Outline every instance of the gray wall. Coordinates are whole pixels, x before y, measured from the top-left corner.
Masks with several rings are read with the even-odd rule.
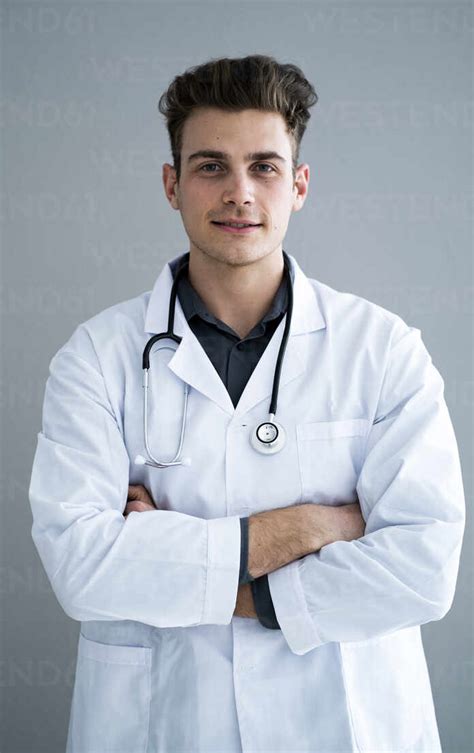
[[[27,494],[49,361],[79,323],[104,308],[150,288],[166,260],[189,249],[179,213],[170,209],[162,189],[161,164],[170,160],[166,130],[156,109],[158,98],[175,74],[210,57],[264,53],[301,66],[319,94],[300,157],[311,166],[310,194],[303,210],[292,217],[284,248],[295,255],[306,273],[340,290],[348,290],[381,304],[422,330],[423,338],[446,383],[446,396],[459,443],[469,514],[472,482],[472,269],[471,265],[472,125],[472,5],[453,2],[254,2],[102,2],[18,2],[2,3],[2,238],[4,251],[2,424],[4,444],[1,577],[3,654],[0,675],[5,753],[58,753],[64,749],[79,625],[63,613],[51,591],[30,536],[32,519]],[[422,627],[444,752],[472,752],[472,547],[470,514],[454,607],[442,621]]]

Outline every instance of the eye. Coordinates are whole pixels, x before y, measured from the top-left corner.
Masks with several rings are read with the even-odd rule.
[[[275,171],[275,170],[272,165],[271,165],[267,163],[258,163],[258,166],[263,167],[261,166],[270,168],[271,171]],[[268,171],[263,171],[266,172]]]
[[[217,172],[216,170],[208,170],[205,168],[216,167],[220,167],[218,163],[206,163],[199,168],[200,171],[212,173]],[[267,163],[255,163],[259,167],[265,167],[270,169],[268,170],[262,170],[264,171],[259,170],[256,172],[265,172],[263,173],[275,172],[275,168],[271,165]]]
[[[207,163],[203,165],[199,168],[199,169],[205,172],[216,172],[212,170],[210,171],[204,169],[206,168],[216,166],[218,166],[218,163]]]

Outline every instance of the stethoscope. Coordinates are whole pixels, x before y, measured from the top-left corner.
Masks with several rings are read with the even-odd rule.
[[[146,344],[142,358],[144,399],[143,400],[143,431],[144,443],[147,459],[142,455],[136,455],[135,464],[152,466],[158,468],[163,468],[178,465],[190,465],[190,458],[181,458],[185,432],[189,389],[189,385],[185,383],[184,393],[183,416],[178,449],[173,459],[169,461],[161,461],[154,457],[150,449],[148,439],[148,393],[149,387],[150,351],[156,342],[165,339],[170,339],[180,345],[182,338],[173,332],[178,282],[182,274],[187,268],[190,263],[188,254],[177,269],[173,283],[170,296],[168,320],[168,328],[166,332],[153,335]],[[284,269],[287,280],[288,302],[284,331],[276,363],[268,420],[259,424],[253,428],[250,434],[250,443],[256,451],[265,455],[274,454],[282,450],[286,442],[286,433],[283,426],[275,420],[281,369],[289,335],[293,309],[293,289],[290,268],[290,262],[287,255],[283,250]],[[159,350],[166,349],[176,352],[174,347],[165,346]]]

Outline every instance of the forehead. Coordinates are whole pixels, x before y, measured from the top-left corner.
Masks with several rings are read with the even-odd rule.
[[[278,113],[249,109],[238,112],[230,112],[215,108],[196,108],[184,123],[182,138],[182,154],[184,158],[193,152],[203,149],[213,149],[236,154],[241,152],[276,149],[281,153],[285,151],[285,156],[291,155],[291,141],[286,129],[286,123],[282,115]]]

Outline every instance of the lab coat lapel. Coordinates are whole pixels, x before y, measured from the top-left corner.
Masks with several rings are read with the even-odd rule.
[[[230,414],[234,414],[234,407],[228,391],[215,368],[193,332],[186,323],[186,327],[181,344],[168,364],[169,368],[181,379],[216,403],[226,412]]]
[[[304,335],[308,333],[326,327],[325,321],[319,306],[315,292],[310,282],[297,263],[295,258],[288,253],[295,271],[293,294],[293,313],[288,341],[282,364],[278,394],[280,394],[285,385],[297,377],[306,369],[309,351]],[[237,415],[243,415],[263,400],[268,400],[268,406],[265,406],[265,412],[269,411],[276,364],[286,321],[286,315],[279,324],[250,377],[242,394],[236,409]]]
[[[234,406],[226,388],[212,363],[188,324],[178,298],[176,304],[174,332],[183,338],[167,365],[178,377],[216,403],[227,413],[234,414]],[[293,256],[289,255],[295,270],[293,312],[290,333],[280,375],[280,390],[305,370],[308,354],[303,335],[326,326],[314,289]],[[239,415],[244,414],[260,402],[271,397],[276,363],[286,321],[286,315],[274,333],[245,387],[235,411]],[[173,279],[168,262],[158,277],[149,299],[145,322],[145,332],[151,334],[167,331],[169,300]],[[165,344],[170,345],[172,341],[166,340]]]
[[[226,412],[230,414],[234,414],[234,406],[226,388],[212,363],[188,324],[180,303],[177,296],[175,314],[174,333],[183,338],[167,365],[178,377],[216,403]],[[145,332],[150,335],[165,332],[168,324],[169,302],[173,279],[170,267],[167,262],[157,279],[149,299],[145,320]],[[175,347],[171,340],[164,340],[163,344]],[[161,346],[159,341],[154,347],[153,351]]]
[[[263,400],[267,399],[268,403],[265,407],[264,413],[269,413],[270,402],[277,359],[285,325],[286,317],[284,317],[275,331],[265,350],[260,358],[243,391],[235,410],[238,415],[243,415]],[[304,369],[305,360],[304,351],[297,339],[290,336],[287,345],[283,360],[278,392],[279,396],[283,388],[287,383],[298,376]]]

